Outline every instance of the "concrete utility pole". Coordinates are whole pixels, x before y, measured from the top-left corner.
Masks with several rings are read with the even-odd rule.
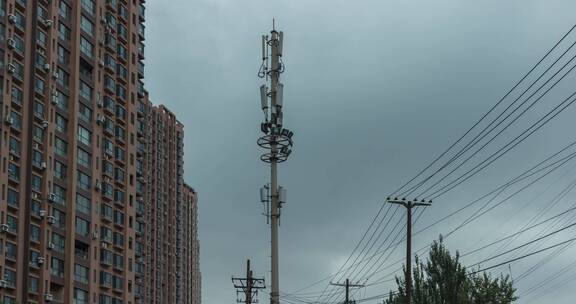
[[[252,304],[258,303],[257,295],[259,289],[265,289],[265,283],[264,279],[257,279],[253,278],[253,273],[250,267],[250,260],[247,260],[246,278],[239,278],[233,277],[232,281],[237,291],[237,303]],[[243,300],[239,295],[244,294]]]
[[[279,281],[278,232],[280,216],[280,210],[285,200],[285,190],[277,184],[277,164],[286,161],[291,153],[293,132],[282,127],[283,123],[283,86],[280,82],[280,76],[284,71],[284,66],[282,62],[283,32],[277,32],[274,25],[269,36],[262,36],[262,64],[258,76],[270,82],[268,88],[267,84],[260,86],[261,104],[265,119],[261,125],[261,130],[265,135],[258,139],[257,144],[268,151],[261,155],[261,160],[270,164],[271,172],[271,183],[261,188],[261,201],[266,203],[266,215],[271,226],[271,287],[270,300],[271,304],[279,304]]]
[[[354,301],[350,301],[350,289],[353,288],[360,288],[364,287],[364,285],[358,284],[350,284],[349,279],[346,279],[345,283],[344,284],[340,283],[329,283],[332,285],[341,287],[345,287],[345,302],[342,304],[353,304],[356,302]]]
[[[407,209],[407,236],[406,267],[405,273],[406,295],[406,303],[411,304],[412,292],[412,284],[411,261],[411,254],[412,223],[412,208],[420,206],[431,206],[431,201],[428,203],[423,202],[418,202],[418,200],[412,201],[408,201],[404,198],[400,200],[396,199],[398,198],[393,199],[387,198],[388,203],[401,205]]]

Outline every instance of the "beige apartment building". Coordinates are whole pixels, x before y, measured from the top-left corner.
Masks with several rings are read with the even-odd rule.
[[[0,156],[0,300],[6,304],[19,303],[130,304],[137,303],[200,303],[200,283],[197,228],[197,195],[183,183],[183,127],[166,108],[151,105],[144,87],[144,39],[145,5],[143,0],[0,0],[0,89],[2,93]]]

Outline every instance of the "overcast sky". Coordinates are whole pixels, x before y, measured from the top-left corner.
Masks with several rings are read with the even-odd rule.
[[[295,149],[288,163],[280,165],[279,184],[288,189],[288,202],[283,210],[280,234],[280,290],[291,293],[337,270],[351,252],[387,195],[413,176],[471,126],[574,24],[575,0],[398,1],[368,0],[241,0],[147,0],[146,85],[154,102],[168,105],[185,125],[185,178],[199,193],[202,284],[202,297],[205,304],[233,303],[237,298],[230,279],[232,275],[243,275],[245,259],[252,259],[256,275],[269,279],[269,234],[257,191],[269,178],[269,168],[258,160],[261,150],[256,146],[262,114],[259,105],[260,36],[270,30],[273,17],[285,35],[284,59],[287,71],[282,75],[285,86],[285,125],[295,132]],[[570,108],[478,176],[437,200],[415,226],[415,231],[509,180],[574,140],[574,110]],[[574,164],[569,164],[446,240],[450,250],[465,252],[516,231],[574,179]],[[574,77],[569,77],[548,97],[496,143],[502,145],[574,90]],[[516,284],[520,294],[558,270],[574,262],[575,248],[570,248]],[[574,281],[538,299],[546,287],[521,299],[518,303],[572,303]],[[470,211],[415,237],[414,248],[419,248],[463,221]],[[546,253],[494,270],[516,276],[545,257]],[[396,287],[391,283],[369,287],[355,295],[357,299],[386,292]],[[545,209],[547,218],[570,207],[571,193],[552,208]],[[576,230],[567,230],[533,250],[571,238]],[[489,255],[490,251],[462,259],[468,266]],[[388,263],[403,256],[403,244],[394,253]],[[327,281],[300,293],[322,291]],[[537,236],[538,230],[511,246]],[[260,294],[261,303],[268,303],[267,294]],[[494,260],[480,266],[488,266],[501,260]]]

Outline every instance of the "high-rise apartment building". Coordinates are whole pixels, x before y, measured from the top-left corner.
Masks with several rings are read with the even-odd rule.
[[[184,183],[183,173],[184,155],[184,127],[177,119],[175,115],[163,106],[155,106],[143,99],[140,104],[145,117],[138,126],[138,147],[143,151],[137,161],[137,167],[149,173],[140,179],[142,187],[138,186],[138,204],[142,203],[141,210],[146,210],[145,214],[138,219],[137,225],[143,233],[136,246],[144,252],[142,259],[138,259],[137,267],[143,271],[145,282],[139,282],[138,288],[142,293],[143,303],[166,303],[185,304],[192,303],[199,304],[200,279],[197,231],[197,193]]]
[[[161,125],[150,125],[147,120],[152,113],[144,87],[144,0],[0,0],[0,90],[2,94],[0,113],[2,120],[0,146],[0,300],[6,303],[78,303],[118,304],[187,302],[187,294],[199,294],[199,274],[190,285],[180,278],[186,270],[179,266],[196,263],[182,260],[191,248],[186,247],[189,236],[177,231],[190,231],[190,216],[180,217],[187,210],[182,176],[183,148],[181,127],[166,129]],[[175,150],[166,151],[172,156],[154,160],[148,143],[157,144],[150,136],[162,132],[169,142],[177,142]],[[165,255],[156,263],[168,273],[157,272],[144,262],[159,250]],[[151,178],[162,180],[149,187],[145,181]],[[157,215],[163,218],[151,223],[145,221]],[[143,126],[164,129],[151,131]],[[148,302],[153,297],[160,301]]]

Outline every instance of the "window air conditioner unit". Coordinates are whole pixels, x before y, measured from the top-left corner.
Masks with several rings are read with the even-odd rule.
[[[98,232],[94,231],[96,232],[93,232],[92,236],[93,240],[94,240],[98,239],[99,235],[98,236]]]
[[[47,246],[49,250],[51,250],[55,248],[55,244],[52,242],[48,242],[48,246]]]
[[[43,217],[47,215],[47,210],[40,210],[39,213],[40,217]]]
[[[47,163],[45,162],[41,162],[41,169],[44,170],[47,168]]]
[[[14,73],[16,72],[16,67],[13,63],[9,63],[7,66],[7,70],[8,72],[13,74]]]
[[[47,27],[51,27],[53,25],[53,21],[49,19],[47,19],[43,21],[44,25]]]
[[[7,41],[7,45],[10,49],[14,49],[15,47],[15,40],[12,38],[8,38]]]
[[[53,105],[58,105],[59,102],[58,97],[59,96],[53,95],[52,96],[51,101]]]
[[[53,300],[53,295],[51,294],[45,294],[44,296],[44,300],[47,302],[52,302]]]
[[[38,194],[34,192],[33,191],[31,195],[32,199],[38,199]]]
[[[54,71],[52,75],[52,76],[54,79],[58,79],[59,75],[57,71]]]
[[[35,142],[33,144],[33,148],[39,150],[40,148],[40,147],[39,143]]]
[[[51,202],[55,202],[56,200],[56,195],[54,193],[50,193],[48,196],[48,201]]]
[[[7,288],[8,286],[8,282],[5,280],[0,280],[0,288]]]
[[[44,264],[45,260],[45,258],[43,257],[38,257],[36,261],[37,264],[40,265]]]
[[[6,123],[6,124],[11,125],[14,123],[13,117],[9,114],[8,113],[5,119]]]
[[[56,219],[54,216],[50,215],[51,216],[47,216],[46,219],[48,224],[53,225],[55,223]]]
[[[51,67],[52,66],[48,63],[44,64],[44,69],[45,71],[49,71]]]
[[[16,22],[16,16],[13,14],[9,14],[8,17],[9,22],[13,24]]]
[[[1,224],[0,226],[0,230],[1,232],[5,232],[9,231],[9,226],[6,224]]]

